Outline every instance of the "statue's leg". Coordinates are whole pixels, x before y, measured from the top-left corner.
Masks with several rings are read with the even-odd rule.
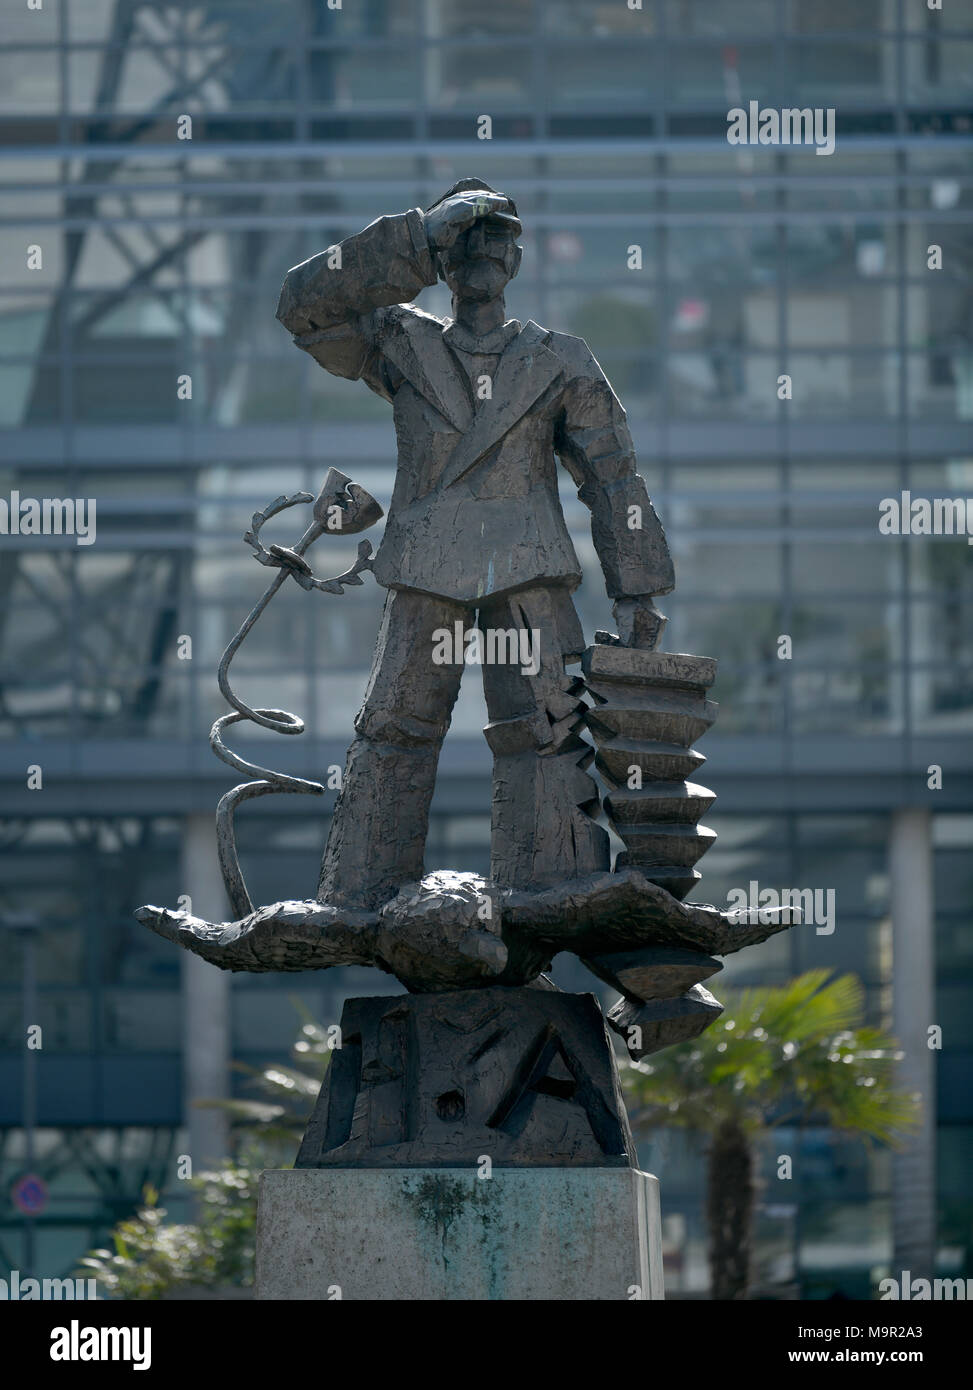
[[[350,748],[321,869],[318,898],[321,902],[375,909],[392,897],[403,883],[421,878],[429,812],[439,755],[463,675],[462,649],[459,663],[434,661],[434,631],[472,624],[471,610],[456,603],[407,590],[391,590],[388,596],[363,704],[355,722],[356,736]]]
[[[584,642],[568,591],[550,586],[533,586],[481,607],[477,618],[482,633],[484,687],[490,721],[484,732],[494,755],[491,851],[491,877],[500,887],[538,888],[610,868],[609,840],[606,832],[593,818],[599,810],[598,786],[586,770],[594,756],[592,747],[579,736],[584,709],[581,679],[565,673],[565,657],[577,659]],[[505,636],[517,632],[518,643]]]

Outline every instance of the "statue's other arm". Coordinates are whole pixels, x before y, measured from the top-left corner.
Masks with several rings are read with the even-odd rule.
[[[591,512],[592,539],[602,568],[608,596],[622,602],[670,592],[674,586],[674,570],[664,531],[636,467],[635,452],[624,411],[594,357],[581,340],[562,337],[560,342],[570,344],[569,355],[575,359],[563,399],[563,409],[556,427],[555,450],[578,486],[578,495]]]
[[[406,304],[437,280],[437,271],[421,211],[414,209],[406,213],[378,218],[361,232],[292,268],[285,277],[276,317],[294,336],[295,343],[310,353],[329,372],[349,379],[364,379],[371,388],[387,398],[393,393],[381,352],[383,334],[394,328],[395,312],[389,307]]]

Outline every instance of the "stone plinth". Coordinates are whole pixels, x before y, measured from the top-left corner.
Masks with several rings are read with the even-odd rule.
[[[477,1168],[404,1168],[272,1170],[262,1174],[258,1200],[256,1298],[263,1300],[630,1300],[663,1297],[658,1184],[654,1177],[631,1168],[493,1168],[491,1176],[479,1176]]]
[[[596,997],[528,988],[496,988],[346,1000],[341,1018],[341,1047],[335,1051],[295,1163],[295,1168],[476,1168],[487,1155],[493,1167],[634,1167],[635,1154],[611,1044]]]

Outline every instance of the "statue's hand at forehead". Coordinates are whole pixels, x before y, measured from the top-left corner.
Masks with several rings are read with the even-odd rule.
[[[479,220],[498,214],[504,214],[504,220],[508,220],[515,235],[520,232],[520,222],[509,213],[509,202],[506,197],[485,191],[472,189],[452,195],[433,207],[423,215],[427,238],[431,248],[436,251],[443,251],[451,247],[459,236]]]

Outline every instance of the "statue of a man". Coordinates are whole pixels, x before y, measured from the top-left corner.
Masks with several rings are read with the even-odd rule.
[[[623,409],[584,340],[505,317],[504,289],[521,265],[520,226],[514,202],[476,179],[463,179],[430,208],[379,218],[359,233],[287,272],[277,316],[321,366],[338,376],[363,382],[393,404],[399,463],[385,534],[374,564],[375,578],[389,590],[374,659],[323,861],[318,897],[333,904],[374,909],[423,874],[423,854],[438,759],[473,640],[479,644],[489,721],[485,731],[495,759],[490,877],[502,887],[537,888],[608,867],[607,836],[590,815],[598,794],[585,769],[591,749],[579,736],[581,682],[564,671],[586,646],[571,596],[582,574],[559,504],[555,457],[567,468],[592,516],[592,537],[623,644],[653,648],[664,623],[652,600],[675,584],[665,535],[639,476]],[[452,292],[453,319],[434,318],[409,302],[441,276]]]

